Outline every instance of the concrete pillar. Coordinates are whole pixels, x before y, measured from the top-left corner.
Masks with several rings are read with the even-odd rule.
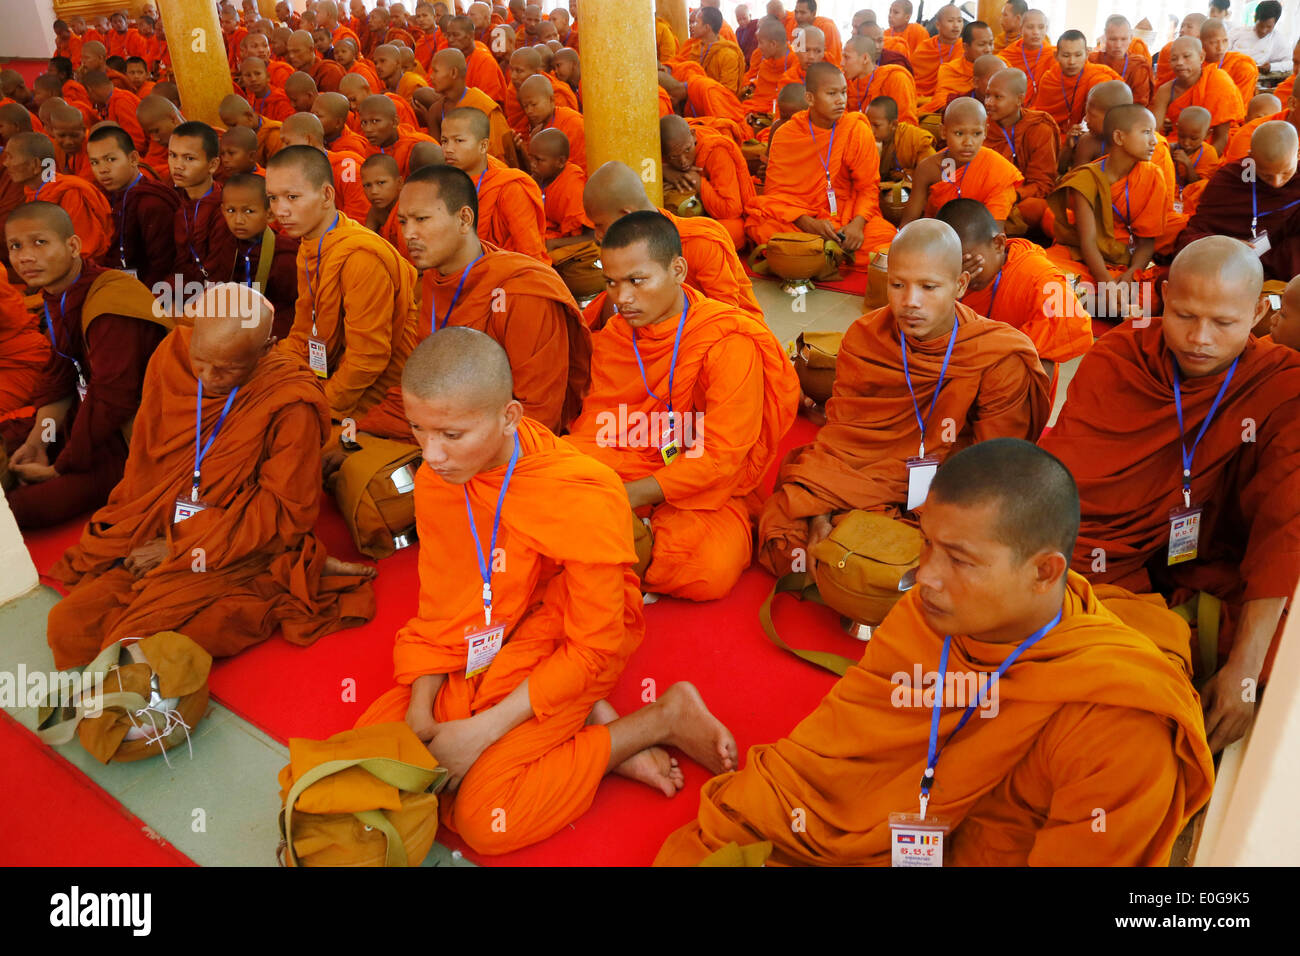
[[[995,35],[1000,32],[1000,14],[1006,0],[978,0],[977,11],[977,19],[986,23],[991,27]]]
[[[689,38],[689,19],[687,9],[687,0],[655,0],[656,15],[668,23],[680,44],[684,44]],[[583,7],[584,16],[586,4]]]
[[[662,204],[662,180],[658,117],[657,61],[652,0],[583,0],[581,11],[585,132],[589,169],[594,170],[610,160],[624,162],[641,176],[648,198],[657,206]]]
[[[165,28],[173,65],[173,73],[179,88],[183,113],[187,119],[202,121],[217,128],[221,127],[218,109],[221,99],[235,91],[215,5],[204,0],[158,0],[159,12]]]

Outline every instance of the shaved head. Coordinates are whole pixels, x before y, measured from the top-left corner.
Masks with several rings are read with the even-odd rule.
[[[831,63],[823,61],[819,61],[809,64],[806,71],[804,87],[807,93],[815,93],[827,85],[843,78],[843,74],[838,67]]]
[[[229,144],[249,152],[255,152],[259,146],[256,134],[252,129],[242,126],[235,126],[226,130],[221,136],[221,141],[223,145]]]
[[[631,212],[655,209],[654,205],[648,199],[641,178],[628,166],[618,161],[610,161],[595,170],[589,178],[583,194],[583,205],[588,217],[595,225],[598,242],[612,222]]]
[[[193,323],[189,349],[191,370],[207,395],[217,396],[229,394],[233,389],[243,385],[252,377],[260,361],[269,351],[274,341],[270,337],[275,308],[260,291],[239,283],[227,282],[208,286],[185,306],[185,314]]]
[[[350,105],[347,99],[343,94],[335,92],[325,92],[318,95],[314,103],[314,109],[334,120],[345,120],[350,110]]]
[[[1190,243],[1174,259],[1170,266],[1168,282],[1174,286],[1193,277],[1202,278],[1213,277],[1216,285],[1224,289],[1225,294],[1243,294],[1253,303],[1262,290],[1264,274],[1259,257],[1242,241],[1224,236],[1207,236]]]
[[[1028,93],[1028,82],[1026,74],[1021,69],[1010,68],[999,70],[992,75],[989,82],[991,88],[995,86],[1013,98],[1023,99]]]
[[[143,124],[150,124],[162,118],[173,118],[180,122],[184,120],[176,106],[172,101],[160,95],[151,94],[142,98],[136,110],[137,119]],[[243,98],[236,95],[237,100]]]
[[[1263,123],[1254,131],[1251,137],[1250,153],[1257,163],[1265,163],[1272,164],[1296,160],[1300,136],[1291,124],[1283,120],[1275,120]]]
[[[966,291],[969,276],[962,268],[962,243],[951,226],[934,219],[919,219],[908,224],[898,231],[890,247],[886,262],[888,281],[888,303],[901,335],[916,341],[926,341],[951,332],[955,320],[955,304]]]
[[[1183,376],[1190,378],[1213,376],[1225,371],[1244,350],[1254,329],[1268,312],[1268,300],[1260,297],[1265,273],[1259,257],[1245,242],[1224,236],[1207,236],[1190,243],[1173,260],[1161,293],[1165,305],[1161,328],[1163,339]]]
[[[559,129],[549,128],[534,135],[529,142],[529,150],[543,155],[562,159],[567,161],[570,151],[570,145],[567,135]]]
[[[1270,116],[1282,111],[1283,105],[1280,99],[1272,93],[1260,93],[1253,97],[1247,105],[1246,122],[1265,116]]]
[[[282,122],[281,135],[283,140],[290,145],[309,145],[324,149],[324,129],[318,117],[311,113],[304,113],[300,112],[291,115]]]
[[[371,113],[380,115],[395,122],[397,118],[396,107],[392,100],[382,94],[375,94],[366,97],[360,104],[359,113]]]
[[[54,146],[51,140],[44,134],[35,132],[23,132],[10,137],[5,146],[6,150],[10,150],[38,163],[55,158]]]
[[[1132,89],[1121,80],[1098,83],[1089,91],[1086,103],[1089,108],[1098,110],[1104,113],[1114,107],[1133,103]]]
[[[425,167],[445,165],[445,156],[440,143],[420,141],[413,146],[409,154],[409,170],[414,172]],[[379,157],[384,154],[374,154]]]
[[[518,94],[521,100],[525,97],[540,97],[553,102],[554,96],[554,89],[549,78],[541,74],[536,74],[524,80],[518,88]]]
[[[487,412],[501,409],[513,400],[513,377],[506,352],[490,335],[467,327],[448,326],[430,335],[413,350],[406,362],[402,376],[402,391],[417,399],[434,402],[453,400],[463,406]]]
[[[683,143],[694,136],[690,126],[683,117],[674,114],[670,114],[660,118],[660,132],[661,144],[665,148],[672,144]]]
[[[936,266],[955,278],[961,271],[961,241],[951,226],[934,219],[919,219],[901,228],[891,244],[888,255],[891,261],[896,256],[923,256],[935,262]]]
[[[43,201],[31,201],[20,205],[10,213],[6,220],[6,228],[21,223],[35,223],[52,232],[64,241],[75,235],[74,225],[69,215],[61,206]],[[41,135],[39,134],[23,134],[27,135]]]
[[[950,102],[944,112],[944,124],[961,123],[984,123],[987,117],[984,106],[978,101],[971,97],[958,97]]]

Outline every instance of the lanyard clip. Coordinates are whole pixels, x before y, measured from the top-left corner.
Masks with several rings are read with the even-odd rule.
[[[919,798],[919,814],[921,821],[925,821],[929,800],[927,793],[922,792]]]
[[[1257,216],[1253,216],[1251,222],[1251,226],[1252,240],[1257,239],[1257,224],[1258,220]]]
[[[1191,505],[1190,486],[1185,485],[1183,489],[1183,493],[1185,508],[1190,509]]]
[[[485,582],[482,590],[484,609],[485,627],[491,627],[492,591],[491,584]]]
[[[925,448],[924,439],[922,438],[919,444],[919,451],[918,458],[925,458],[926,454]]]

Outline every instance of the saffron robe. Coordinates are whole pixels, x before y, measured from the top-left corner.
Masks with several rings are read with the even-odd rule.
[[[81,240],[83,257],[93,260],[102,256],[108,250],[112,232],[112,213],[107,199],[97,186],[79,177],[55,172],[53,178],[34,187],[24,187],[25,201],[39,200],[53,203],[63,208],[72,220],[74,231]]]
[[[982,146],[972,160],[956,169],[951,182],[942,178],[929,187],[925,210],[926,216],[931,217],[947,202],[956,198],[972,198],[986,206],[995,220],[1002,222],[1008,217],[1017,199],[1016,189],[1023,181],[1023,177],[1015,165],[987,146]]]
[[[1165,120],[1169,127],[1176,129],[1178,116],[1183,108],[1200,105],[1210,111],[1212,128],[1226,122],[1236,126],[1245,119],[1245,106],[1235,85],[1227,74],[1214,68],[1203,68],[1197,82],[1171,100],[1165,115]]]
[[[1107,66],[1117,74],[1129,87],[1133,94],[1133,102],[1143,106],[1149,106],[1154,95],[1155,85],[1152,66],[1150,60],[1131,51],[1123,57],[1117,58],[1110,57],[1103,51],[1094,51],[1089,54],[1089,61]]]
[[[1086,104],[1089,91],[1098,83],[1119,80],[1119,75],[1109,67],[1099,63],[1086,62],[1083,69],[1076,77],[1065,78],[1059,64],[1053,59],[1053,63],[1039,82],[1036,95],[1031,102],[1026,99],[1026,105],[1049,114],[1057,125],[1063,138],[1072,127],[1082,122],[1086,111]]]
[[[494,157],[489,156],[486,169],[478,184],[478,234],[481,240],[508,250],[530,256],[547,265],[551,263],[545,244],[546,223],[541,191],[534,180],[522,171],[509,168]]]
[[[586,181],[583,171],[571,163],[567,163],[550,183],[541,187],[546,224],[545,239],[567,238],[578,235],[585,229],[592,229],[593,225],[586,215],[582,199]]]
[[[911,74],[903,67],[890,64],[878,64],[868,75],[848,81],[848,109],[865,114],[873,99],[883,96],[893,99],[898,109],[899,121],[915,124],[919,122],[916,104],[917,96],[915,82]]]
[[[909,58],[916,81],[917,95],[928,98],[933,95],[937,86],[939,69],[945,63],[964,57],[964,43],[960,40],[955,40],[949,47],[943,44],[939,36],[935,35],[917,44],[912,50]]]

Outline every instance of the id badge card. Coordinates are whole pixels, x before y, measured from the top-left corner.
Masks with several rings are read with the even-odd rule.
[[[490,626],[467,632],[467,656],[466,677],[471,678],[487,670],[503,645],[507,622],[500,622]]]
[[[1271,243],[1268,236],[1267,230],[1260,230],[1255,237],[1246,242],[1257,256],[1261,257],[1271,250]]]
[[[88,392],[88,385],[83,375],[78,375],[77,378],[76,388],[79,400],[79,401],[84,402]]]
[[[664,464],[669,466],[680,454],[682,449],[673,426],[669,425],[665,428],[660,440],[659,450]]]
[[[1184,210],[1183,202],[1180,200],[1175,200],[1172,204],[1172,209],[1175,214],[1182,214]]]
[[[828,180],[826,187],[826,191],[830,214],[832,216],[838,215],[837,198],[834,189]]]
[[[308,341],[308,359],[311,370],[320,378],[328,378],[329,373],[326,346],[325,341],[312,336]]]
[[[930,486],[939,466],[939,459],[932,457],[913,457],[906,460],[908,483],[907,510],[912,511],[924,504],[927,497]]]
[[[918,814],[894,812],[889,815],[891,839],[891,865],[895,867],[942,867],[945,839],[951,827],[940,818],[928,814],[923,821]]]
[[[201,501],[194,501],[189,496],[181,495],[174,500],[173,524],[178,524],[207,509],[208,505]]]
[[[1199,505],[1188,508],[1175,508],[1170,511],[1170,532],[1167,564],[1170,566],[1196,559],[1198,552],[1199,530],[1203,510]]]

